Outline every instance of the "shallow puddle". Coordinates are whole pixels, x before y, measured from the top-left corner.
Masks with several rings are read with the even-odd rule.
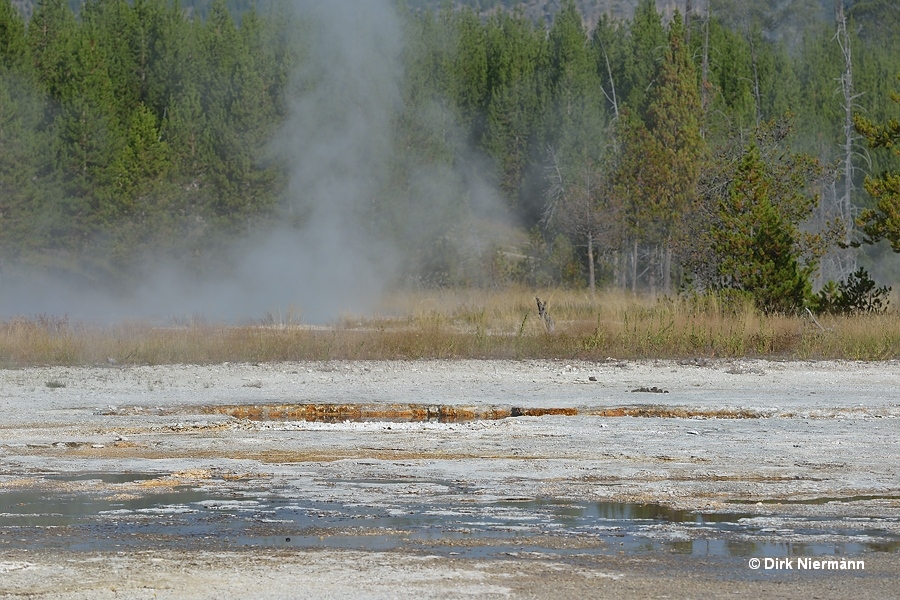
[[[105,483],[117,484],[151,480],[159,478],[159,474],[128,472],[114,472],[110,473],[102,472],[88,472],[77,474],[52,474],[44,476],[46,479],[51,480],[71,482],[82,481],[98,481]]]
[[[186,506],[192,503],[208,499],[208,493],[187,487],[183,487],[164,492],[125,498],[117,497],[108,493],[106,497],[85,493],[78,494],[28,491],[17,490],[0,493],[0,528],[15,527],[56,527],[78,525],[89,525],[96,519],[115,512],[124,513],[138,513],[142,511],[153,511],[181,505]]]
[[[150,490],[140,488],[140,482],[161,476],[137,473],[45,474],[43,486],[0,490],[0,548],[62,548],[77,550],[168,547],[205,548],[270,547],[315,548],[348,548],[370,550],[404,549],[464,556],[494,556],[532,552],[566,556],[590,554],[667,552],[720,557],[824,555],[850,556],[866,552],[900,553],[900,538],[886,530],[887,520],[865,519],[858,521],[789,518],[790,529],[772,530],[771,518],[747,513],[698,513],[649,504],[517,498],[479,500],[466,493],[465,484],[433,479],[410,480],[338,479],[323,482],[342,489],[414,485],[434,490],[420,499],[372,502],[326,501],[304,498],[301,489],[285,487],[255,492],[221,480],[204,480],[203,485],[183,485]],[[77,484],[75,490],[60,483]]]

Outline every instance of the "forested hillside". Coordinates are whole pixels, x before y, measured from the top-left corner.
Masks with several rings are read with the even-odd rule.
[[[900,90],[897,15],[889,0],[841,4],[704,1],[661,7],[651,0],[613,3],[615,19],[593,2],[564,1],[546,11],[552,21],[505,9],[511,2],[405,3],[371,3],[364,21],[343,3],[266,4],[264,10],[217,1],[193,11],[163,0],[89,0],[75,13],[66,0],[41,0],[29,11],[11,0],[0,0],[0,273],[49,273],[52,277],[125,287],[143,279],[152,265],[171,260],[200,279],[227,270],[247,247],[239,244],[275,230],[291,239],[316,240],[326,230],[334,234],[306,254],[332,255],[333,266],[363,261],[357,272],[409,285],[606,285],[647,292],[727,290],[750,295],[765,310],[791,311],[816,302],[812,292],[829,280],[843,280],[861,264],[880,276],[892,275],[890,249],[856,244],[892,237],[898,193],[886,177],[880,198],[875,178],[899,165],[890,150],[897,128],[878,129],[900,113],[890,96]]]

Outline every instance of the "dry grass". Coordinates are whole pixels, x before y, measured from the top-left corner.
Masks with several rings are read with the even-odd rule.
[[[548,358],[602,360],[608,358],[682,358],[751,356],[789,358],[838,358],[858,360],[882,360],[900,357],[900,321],[895,314],[848,317],[823,317],[816,323],[807,317],[761,315],[748,305],[723,305],[712,299],[654,300],[621,293],[602,293],[593,298],[583,292],[544,289],[536,294],[546,300],[557,327],[551,334],[538,318],[532,290],[500,291],[464,290],[399,294],[386,298],[376,317],[345,316],[329,326],[316,328],[269,318],[260,324],[235,326],[199,322],[165,328],[137,322],[100,327],[53,318],[15,319],[0,323],[0,366],[56,365],[257,362],[291,360],[462,358]]]

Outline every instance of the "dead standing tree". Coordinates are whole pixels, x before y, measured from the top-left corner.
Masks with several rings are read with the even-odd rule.
[[[823,253],[816,279],[816,286],[820,287],[829,281],[842,281],[857,269],[857,251],[852,247],[855,220],[857,212],[851,201],[855,191],[854,178],[855,171],[854,160],[860,157],[864,160],[869,160],[866,155],[858,151],[859,136],[854,125],[853,114],[859,107],[856,102],[862,94],[853,92],[851,40],[847,28],[847,23],[842,0],[835,0],[836,33],[833,38],[840,48],[844,62],[844,67],[838,80],[839,86],[835,93],[840,94],[844,116],[840,164],[822,182],[819,205],[812,225],[819,230],[826,231],[830,242],[829,246]]]
[[[592,160],[586,160],[578,171],[576,180],[571,181],[565,176],[557,153],[551,147],[548,151],[549,162],[548,171],[549,186],[546,193],[548,201],[543,220],[546,225],[557,228],[571,238],[574,244],[586,246],[587,252],[588,284],[592,297],[596,290],[596,274],[595,270],[597,250],[618,249],[621,237],[618,214],[614,197],[600,168]]]
[[[851,196],[854,188],[853,181],[854,165],[853,167],[854,146],[858,136],[854,127],[853,114],[856,100],[862,94],[853,94],[853,87],[851,45],[842,0],[836,0],[835,4],[837,28],[835,38],[842,51],[845,67],[840,80],[845,116],[843,126],[843,168],[844,188],[839,205],[839,211],[842,218],[848,225],[847,238],[844,242],[849,243],[849,236],[853,221],[851,200]]]
[[[542,301],[539,297],[535,297],[539,316],[543,322],[548,333],[553,333],[555,328],[555,324],[547,309],[547,301]]]

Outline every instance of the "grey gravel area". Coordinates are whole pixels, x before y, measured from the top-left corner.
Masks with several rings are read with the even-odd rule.
[[[333,504],[357,520],[322,528],[322,543],[288,548],[230,546],[213,534],[195,544],[150,537],[117,547],[124,517],[100,516],[97,527],[73,530],[89,536],[113,523],[108,544],[74,544],[66,526],[22,528],[14,516],[23,508],[6,506],[0,515],[0,597],[80,598],[395,597],[445,598],[470,596],[540,598],[575,597],[889,597],[900,570],[900,370],[898,362],[657,361],[633,362],[611,359],[597,363],[546,361],[450,361],[291,363],[73,368],[50,367],[0,371],[0,500],[34,492],[45,497],[151,498],[162,490],[184,489],[263,502],[275,497],[318,507]],[[458,506],[489,518],[507,518],[508,507],[544,506],[541,501],[581,507],[651,505],[733,523],[729,529],[669,519],[623,526],[630,544],[617,551],[613,534],[570,523],[530,524],[534,514],[518,508],[524,523],[507,527],[517,538],[438,535],[425,544],[373,523],[371,515],[460,513]],[[564,413],[468,421],[370,421],[312,422],[288,418],[260,421],[215,408],[304,404],[443,407],[530,411],[555,409]],[[823,557],[834,556],[866,561],[862,572],[748,568],[754,552],[791,557],[804,547]],[[133,481],[76,480],[74,474],[139,473],[146,477]],[[394,539],[396,544],[383,550],[366,543],[328,546],[329,539]],[[159,522],[177,517],[158,509]],[[276,528],[267,517],[254,526]]]

